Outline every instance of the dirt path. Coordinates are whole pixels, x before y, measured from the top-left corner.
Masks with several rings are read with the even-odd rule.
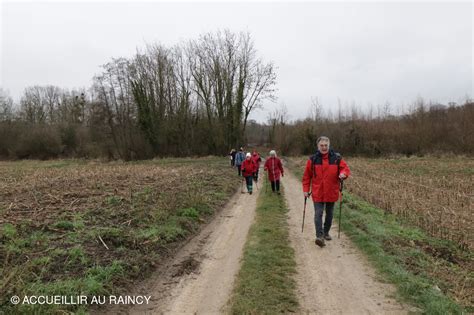
[[[249,228],[253,222],[255,214],[256,202],[259,191],[255,191],[255,185],[253,195],[237,193],[230,201],[226,207],[221,213],[178,253],[171,264],[165,270],[151,277],[135,294],[152,295],[150,304],[138,306],[124,312],[131,314],[160,314],[164,313],[175,314],[207,314],[220,313],[224,311],[233,287],[235,277],[240,267],[240,261]]]
[[[341,232],[341,238],[337,240],[337,224],[333,221],[331,232],[334,240],[326,242],[326,247],[320,248],[315,245],[314,209],[311,201],[307,204],[304,233],[301,233],[301,229],[304,200],[301,183],[292,173],[286,172],[282,182],[285,189],[285,194],[289,208],[290,237],[292,246],[295,250],[298,274],[297,275],[297,293],[300,298],[301,309],[304,313],[331,314],[406,314],[411,309],[402,305],[389,296],[393,294],[395,290],[393,286],[375,281],[376,276],[365,258],[351,243],[349,239]]]

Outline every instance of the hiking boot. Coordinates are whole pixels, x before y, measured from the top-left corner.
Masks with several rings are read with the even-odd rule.
[[[318,245],[320,247],[324,247],[325,245],[324,239],[319,237],[317,239],[316,237],[315,244]]]
[[[250,196],[252,193],[252,191],[249,191]]]
[[[333,239],[332,238],[329,234],[325,234],[324,237],[324,239],[329,241]]]

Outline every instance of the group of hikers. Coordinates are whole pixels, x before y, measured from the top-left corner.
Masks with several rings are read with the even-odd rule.
[[[314,220],[316,235],[315,244],[321,247],[325,247],[325,241],[330,241],[332,238],[329,233],[332,224],[334,207],[339,198],[339,194],[342,190],[343,181],[349,177],[351,172],[346,162],[342,159],[341,155],[330,148],[330,138],[322,136],[317,139],[317,151],[307,160],[302,180],[302,187],[305,200],[312,197],[313,204],[315,209]],[[231,163],[231,167],[236,167],[239,176],[243,176],[246,182],[248,194],[252,194],[253,185],[253,181],[258,182],[258,175],[260,164],[262,160],[258,152],[254,149],[252,153],[244,153],[242,146],[239,151],[233,149],[230,153]],[[269,157],[265,160],[264,167],[271,185],[272,191],[280,195],[280,177],[284,177],[284,170],[281,160],[278,158],[275,150],[269,151]],[[325,211],[325,217],[323,223],[323,214]]]
[[[250,195],[253,191],[253,181],[258,185],[259,174],[259,170],[262,159],[259,153],[255,150],[251,153],[244,153],[242,146],[239,151],[233,150],[230,152],[231,166],[237,168],[238,176],[242,176],[246,182],[247,190]],[[271,184],[272,192],[280,193],[280,176],[283,177],[284,173],[283,167],[281,161],[277,156],[275,150],[270,150],[270,156],[265,160],[264,167],[264,171],[268,173],[268,178]]]

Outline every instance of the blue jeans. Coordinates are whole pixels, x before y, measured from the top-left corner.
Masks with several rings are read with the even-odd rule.
[[[253,176],[246,176],[245,178],[248,192],[252,192],[253,180]]]
[[[336,204],[333,202],[314,202],[315,214],[314,219],[316,230],[316,237],[322,237],[325,235],[329,234],[330,229],[332,224],[334,205]],[[324,231],[323,228],[322,218],[323,216],[324,208],[326,208],[326,213],[324,223]]]

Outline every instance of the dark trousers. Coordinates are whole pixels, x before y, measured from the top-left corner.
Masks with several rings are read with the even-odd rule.
[[[236,167],[238,171],[238,176],[241,176],[241,165],[236,165]]]
[[[247,188],[247,190],[250,192],[252,192],[253,180],[253,176],[247,176],[245,177]]]
[[[336,204],[333,202],[314,202],[315,214],[314,219],[316,230],[316,237],[323,237],[323,235],[328,235],[332,224],[334,205]],[[326,209],[326,213],[324,223],[324,230],[323,227],[323,222],[322,218],[323,216],[324,208]]]
[[[259,169],[258,167],[255,173],[254,172],[254,177],[255,181],[258,181]]]
[[[271,183],[272,191],[275,192],[275,191],[279,192],[280,188],[280,181],[278,180],[274,181],[271,181]]]

